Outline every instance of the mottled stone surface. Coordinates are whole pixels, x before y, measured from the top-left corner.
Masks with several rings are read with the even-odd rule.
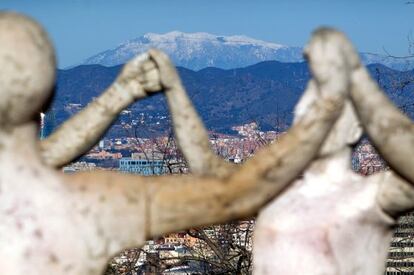
[[[66,123],[46,140],[39,142],[37,118],[40,111],[50,97],[55,75],[54,51],[45,33],[37,23],[21,15],[1,12],[0,17],[0,115],[0,244],[0,273],[11,275],[42,274],[89,275],[102,273],[108,260],[117,252],[125,248],[141,246],[145,240],[170,232],[247,217],[255,213],[268,201],[301,173],[318,151],[324,138],[340,112],[344,94],[344,90],[337,90],[331,94],[322,92],[321,100],[313,103],[309,110],[313,115],[303,118],[277,143],[265,150],[234,173],[221,172],[217,165],[195,163],[195,176],[140,177],[107,172],[95,172],[64,175],[56,168],[72,160],[93,146],[122,109],[135,101],[162,88],[171,94],[168,100],[188,111],[189,116],[172,114],[182,121],[182,127],[176,127],[178,140],[183,148],[189,147],[185,154],[202,154],[209,149],[206,143],[182,137],[181,132],[191,135],[187,130],[205,131],[199,119],[188,117],[195,115],[193,105],[186,100],[177,75],[166,57],[155,50],[136,58],[127,64],[111,87],[85,109]],[[174,90],[179,91],[177,100],[171,100]],[[218,177],[213,173],[205,173],[205,169],[217,170]],[[206,138],[205,132],[194,135],[199,139]],[[278,171],[268,174],[269,170],[276,166]],[[211,155],[203,160],[212,161]],[[318,85],[309,85],[314,89]]]
[[[411,126],[392,128],[390,121],[406,125],[395,116],[378,126],[380,116],[373,110],[374,119],[364,118],[364,105],[356,102],[361,99],[363,89],[378,94],[376,87],[371,87],[352,46],[342,34],[330,29],[321,29],[314,33],[306,51],[313,76],[297,109],[295,124],[279,141],[270,145],[240,167],[234,167],[217,158],[209,149],[207,133],[186,94],[173,66],[165,55],[155,50],[137,57],[126,64],[115,82],[102,95],[43,142],[37,139],[37,115],[50,98],[55,76],[54,51],[45,33],[37,23],[21,15],[1,12],[0,18],[0,210],[0,273],[13,275],[38,274],[100,274],[111,257],[122,249],[142,245],[145,240],[165,233],[247,217],[257,213],[266,202],[273,200],[259,216],[255,237],[254,265],[256,274],[357,274],[372,275],[382,273],[393,224],[400,213],[413,207],[414,189],[401,178],[389,172],[363,179],[350,171],[350,146],[362,135],[352,105],[345,99],[350,88],[352,99],[368,133],[376,135],[381,128],[387,141],[392,129],[401,130],[404,138],[385,143],[385,156],[394,150],[387,147],[410,138]],[[178,141],[193,173],[187,176],[142,177],[106,172],[97,172],[63,175],[56,168],[72,160],[93,146],[121,110],[136,100],[143,98],[161,89],[166,92]],[[406,164],[400,173],[410,180],[410,166]],[[402,160],[397,158],[394,166]],[[305,168],[306,172],[298,179]]]
[[[341,115],[329,134],[318,156],[305,172],[302,178],[295,181],[280,197],[276,198],[259,214],[254,236],[254,274],[293,274],[326,275],[330,274],[347,275],[379,275],[384,273],[387,254],[394,226],[399,215],[413,207],[414,199],[414,189],[406,182],[391,171],[364,178],[351,170],[351,146],[358,141],[362,133],[353,105],[347,100]],[[337,85],[336,77],[345,74],[348,82],[347,88],[352,89],[353,103],[358,95],[359,100],[370,100],[371,93],[376,92],[371,88],[361,90],[372,82],[367,73],[361,83],[355,83],[356,75],[365,70],[361,66],[357,54],[345,37],[334,31],[328,29],[315,33],[314,39],[320,40],[319,46],[320,54],[329,56],[339,64],[342,58],[344,66],[339,65],[336,72],[329,76],[331,70],[327,67],[322,71],[327,77],[321,82],[332,90],[333,85]],[[309,103],[318,96],[309,90],[303,96],[296,109],[296,116],[300,118],[308,113]],[[325,47],[325,43],[335,47]],[[360,107],[365,104],[359,103]],[[363,125],[367,128],[372,126]]]

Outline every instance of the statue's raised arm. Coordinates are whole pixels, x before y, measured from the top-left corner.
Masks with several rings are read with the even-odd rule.
[[[389,99],[370,75],[366,67],[361,63],[357,52],[348,46],[345,51],[346,57],[357,61],[356,66],[350,71],[351,79],[351,99],[359,119],[369,138],[381,155],[388,163],[392,170],[372,177],[376,183],[381,183],[381,188],[378,193],[378,202],[382,209],[394,217],[399,217],[401,214],[414,209],[414,165],[412,159],[414,152],[414,125],[411,120],[400,111]],[[344,45],[351,45],[349,41],[344,41]]]
[[[41,141],[41,150],[45,163],[53,167],[60,167],[70,162],[85,153],[95,145],[117,117],[121,111],[136,101],[146,97],[150,93],[161,90],[159,79],[158,71],[154,64],[150,59],[148,54],[144,53],[134,58],[125,65],[117,78],[104,93],[91,103],[84,109],[64,123],[53,133],[48,137]]]
[[[387,97],[381,90],[375,81],[374,82],[365,66],[361,65],[352,72],[352,84],[351,97],[359,117],[367,133],[377,149],[392,168],[402,176],[414,184],[414,163],[412,159],[414,152],[414,125],[411,120],[400,111]]]

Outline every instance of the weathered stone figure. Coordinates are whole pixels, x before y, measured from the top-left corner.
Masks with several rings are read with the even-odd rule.
[[[154,51],[149,55],[142,56],[128,63],[115,82],[101,97],[67,123],[47,140],[40,143],[37,137],[37,121],[38,113],[51,95],[55,74],[54,51],[46,35],[39,25],[27,18],[18,14],[1,12],[0,17],[0,241],[0,273],[9,275],[42,274],[100,274],[108,261],[116,252],[128,247],[141,246],[146,239],[168,232],[245,217],[253,214],[299,174],[313,158],[340,112],[345,92],[343,84],[337,85],[333,90],[325,89],[326,83],[316,75],[309,88],[320,90],[320,97],[309,105],[309,116],[303,116],[284,137],[234,172],[220,177],[206,176],[210,173],[199,173],[208,166],[192,165],[192,169],[203,176],[140,177],[101,172],[81,173],[73,175],[64,175],[54,168],[65,164],[92,146],[109,125],[119,111],[134,101],[161,87],[166,90],[170,103],[174,101],[172,90],[180,90],[179,80],[165,57],[161,53]],[[177,110],[173,114],[176,124],[176,132],[189,160],[194,149],[196,153],[203,153],[207,140],[198,145],[193,138],[185,139],[179,134],[189,129],[179,123],[195,124],[199,118],[181,116]],[[183,110],[193,111],[191,104],[185,102]]]
[[[347,100],[343,113],[336,123],[320,151],[319,155],[305,172],[302,179],[295,181],[282,196],[278,197],[260,213],[257,221],[254,242],[254,274],[345,274],[378,275],[384,273],[387,253],[392,235],[393,228],[399,213],[388,207],[391,200],[396,204],[407,197],[388,192],[393,188],[404,185],[403,181],[391,172],[382,173],[371,177],[363,177],[351,171],[351,146],[359,140],[362,132],[352,104]],[[351,89],[351,72],[361,67],[357,55],[348,41],[341,33],[327,29],[323,29],[316,32],[313,39],[319,40],[312,45],[320,44],[324,51],[334,53],[331,68],[335,70],[335,74],[345,74],[348,78],[348,88]],[[307,112],[309,98],[316,97],[310,90],[302,98],[296,109],[296,119]],[[413,204],[414,197],[410,197]]]
[[[353,173],[351,169],[351,146],[359,140],[362,132],[352,104],[348,99],[341,115],[332,129],[317,157],[299,180],[281,187],[284,192],[270,203],[259,215],[255,231],[254,252],[254,274],[353,274],[373,275],[383,274],[393,226],[400,214],[414,207],[414,189],[400,177],[389,171],[366,178]],[[361,64],[352,46],[342,34],[330,29],[322,29],[315,32],[307,50],[310,65],[314,76],[296,109],[295,123],[314,115],[310,109],[320,96],[329,93],[341,93],[352,89],[352,98],[365,100],[375,85]],[[169,80],[169,83],[178,83],[166,93],[177,132],[182,149],[194,173],[224,178],[235,173],[236,168],[221,160],[208,148],[207,135],[200,121],[196,119],[195,110],[181,107],[190,105],[184,90],[177,81]],[[371,111],[365,112],[365,116],[379,116],[378,101],[371,98]],[[278,177],[271,177],[278,167],[276,165],[267,171],[263,181],[277,181]],[[363,101],[358,101],[360,112],[364,110]],[[184,123],[184,117],[192,117],[191,123]],[[385,134],[390,135],[390,131],[385,131],[380,136]],[[197,131],[197,135],[189,134]]]
[[[414,209],[414,166],[413,162],[414,144],[414,124],[395,106],[391,102],[372,79],[365,67],[360,65],[351,72],[351,79],[352,85],[351,94],[351,98],[363,127],[372,141],[376,148],[394,171],[405,181],[399,180],[390,184],[384,185],[383,191],[380,197],[384,208],[390,215],[397,216],[403,213]]]

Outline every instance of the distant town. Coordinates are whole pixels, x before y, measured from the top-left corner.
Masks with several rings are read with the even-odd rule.
[[[146,175],[157,175],[167,173],[186,173],[187,169],[183,158],[179,150],[172,134],[168,136],[161,136],[150,138],[131,137],[107,138],[102,139],[97,145],[79,160],[63,168],[63,171],[67,173],[96,169],[113,170],[118,170],[122,172]],[[277,140],[279,136],[283,134],[275,131],[264,132],[259,130],[256,122],[246,124],[232,127],[237,135],[230,135],[210,132],[210,141],[212,150],[230,162],[241,163],[254,155],[257,150],[263,146]],[[127,129],[134,126],[125,123],[121,125]]]

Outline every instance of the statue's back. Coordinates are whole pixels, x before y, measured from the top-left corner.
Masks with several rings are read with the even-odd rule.
[[[338,175],[333,179],[329,173],[320,173],[314,174],[307,172],[302,180],[298,180],[279,198],[270,203],[259,215],[255,231],[254,248],[254,274],[305,274],[320,275],[325,274],[358,275],[378,275],[383,274],[386,260],[387,250],[392,234],[391,227],[396,222],[386,215],[379,209],[376,199],[378,185],[355,174],[350,171],[344,171],[344,175]]]

